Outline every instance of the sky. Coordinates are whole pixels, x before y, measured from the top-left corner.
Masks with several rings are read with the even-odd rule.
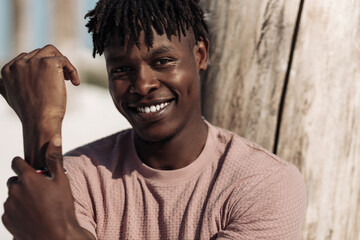
[[[26,7],[28,17],[27,21],[31,29],[34,33],[29,40],[31,49],[42,47],[48,43],[50,38],[50,33],[49,29],[51,20],[50,6],[53,1],[51,0],[26,0],[27,8]],[[13,12],[11,4],[12,0],[0,0],[0,60],[6,60],[16,54],[12,52],[12,44],[13,40],[12,31],[12,14]],[[77,12],[79,15],[79,22],[75,23],[80,32],[79,35],[84,46],[90,49],[91,47],[91,39],[85,27],[86,20],[82,18],[90,9],[94,8],[97,0],[75,0],[74,4],[77,8]]]

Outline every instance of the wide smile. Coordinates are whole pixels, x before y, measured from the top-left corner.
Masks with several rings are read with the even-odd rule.
[[[136,110],[139,113],[154,113],[159,112],[166,108],[169,105],[170,101],[168,101],[166,102],[160,103],[142,107],[137,107]]]
[[[171,111],[175,99],[167,99],[152,101],[145,101],[132,104],[128,106],[130,111],[132,114],[134,120],[142,122],[151,122],[158,121],[166,117]]]

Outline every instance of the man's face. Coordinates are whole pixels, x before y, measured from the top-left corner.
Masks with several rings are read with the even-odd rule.
[[[160,36],[154,33],[154,41],[151,49],[146,46],[144,40],[144,33],[141,31],[140,44],[140,49],[131,41],[122,48],[115,36],[105,51],[105,55],[109,80],[110,93],[117,108],[127,119],[133,127],[137,136],[147,142],[157,142],[169,139],[184,130],[191,129],[192,124],[201,119],[200,80],[199,71],[207,69],[208,49],[208,41],[199,41],[195,46],[193,36],[186,37],[182,36],[180,41],[175,35],[169,40],[166,35]]]

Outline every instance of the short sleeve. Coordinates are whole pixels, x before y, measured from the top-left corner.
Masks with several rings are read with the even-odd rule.
[[[81,161],[81,157],[64,157],[64,166],[67,171],[67,175],[70,182],[72,192],[74,200],[75,212],[78,222],[80,226],[88,231],[96,238],[96,223],[94,220],[94,212],[92,207],[91,200],[87,186],[86,176],[84,172],[80,169],[75,166],[78,164],[73,164],[74,162]]]
[[[231,196],[242,200],[237,202],[235,198],[230,214],[230,219],[225,229],[218,233],[217,239],[255,240],[301,240],[301,230],[305,212],[306,198],[306,192],[303,178],[295,166],[288,164],[266,177],[255,186],[250,193],[244,200],[244,196]],[[247,207],[244,212],[244,205]]]

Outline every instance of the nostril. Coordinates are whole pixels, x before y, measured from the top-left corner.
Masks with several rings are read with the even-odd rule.
[[[160,87],[160,83],[157,79],[151,78],[152,79],[147,79],[141,78],[143,79],[138,78],[135,82],[132,82],[130,89],[130,93],[136,93],[144,96],[156,90]]]

